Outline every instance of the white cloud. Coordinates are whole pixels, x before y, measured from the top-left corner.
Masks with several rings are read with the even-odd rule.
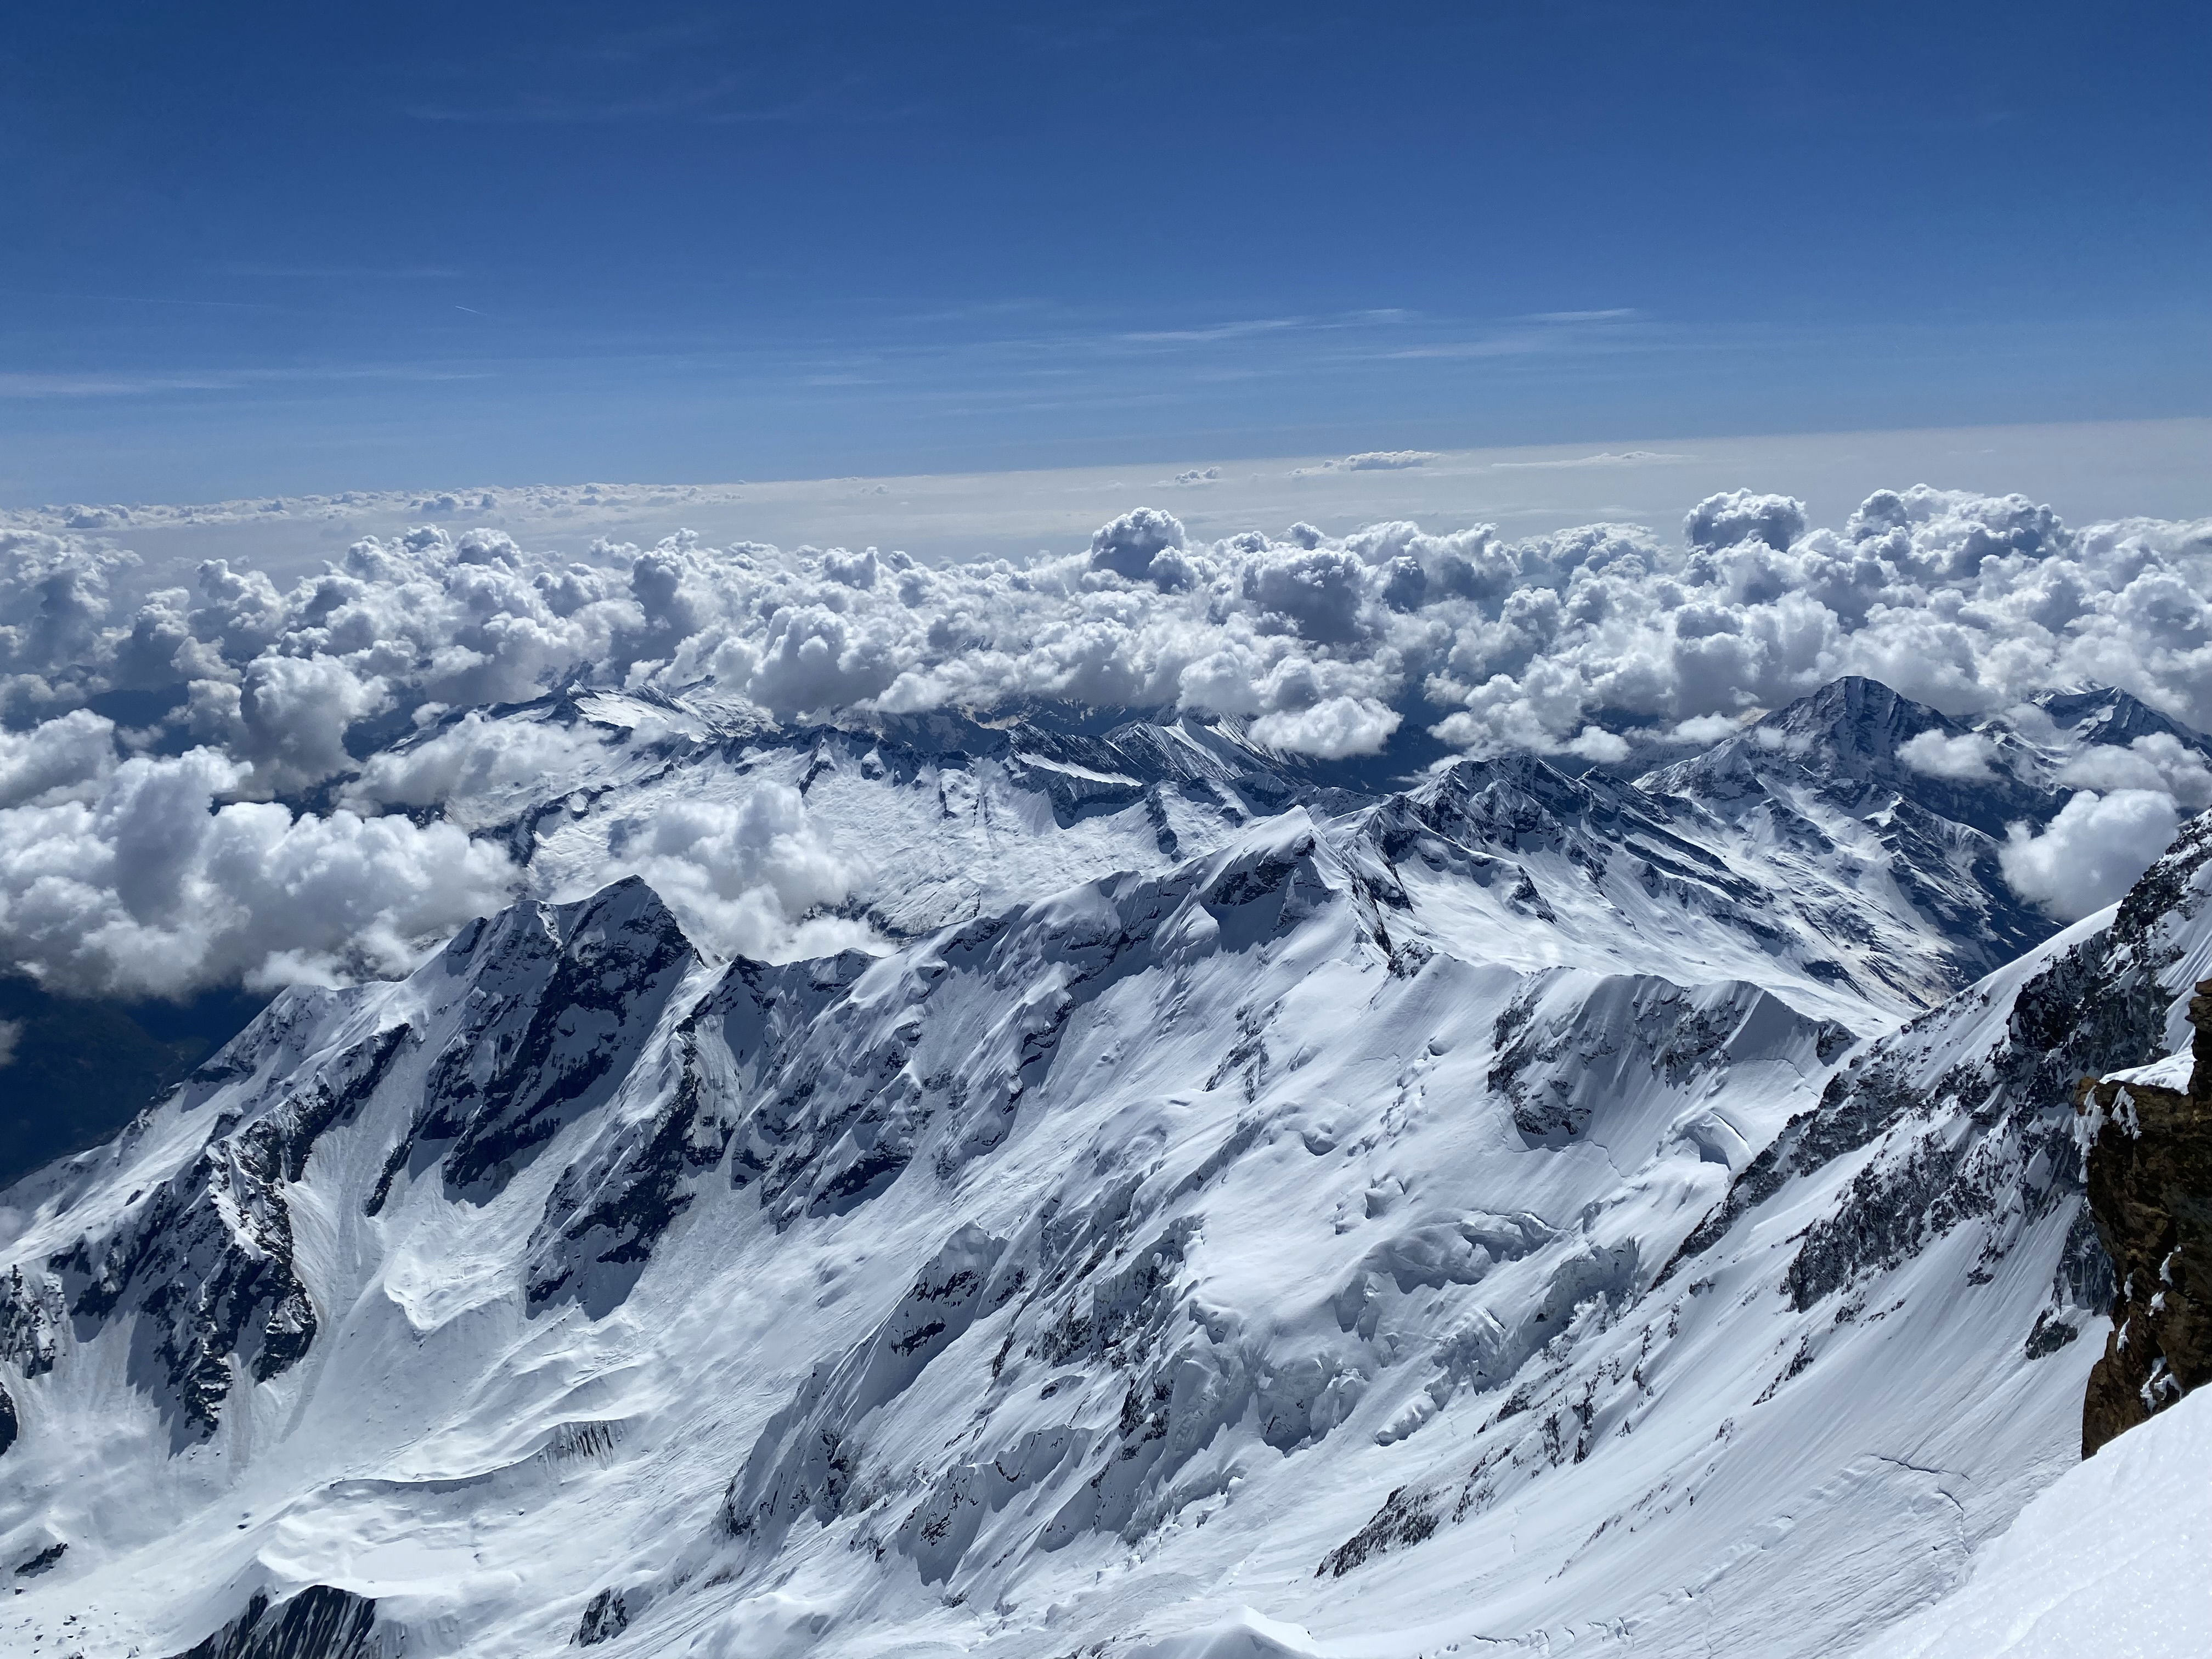
[[[1358,612],[1366,596],[1366,567],[1357,555],[1341,549],[1270,546],[1254,550],[1243,562],[1243,594],[1269,616],[1283,618],[1310,641],[1339,643],[1354,638],[1358,630]]]
[[[1409,450],[1382,452],[1367,452],[1347,456],[1336,465],[1347,471],[1369,471],[1401,470],[1425,465],[1440,458],[1436,453]]]
[[[1373,700],[1341,696],[1328,698],[1300,711],[1272,713],[1252,722],[1248,731],[1255,740],[1277,749],[1332,760],[1379,752],[1401,722],[1401,715]]]
[[[635,814],[619,814],[608,827],[605,860],[558,896],[577,897],[625,875],[638,874],[659,892],[695,943],[712,951],[767,959],[783,953],[809,913],[842,902],[866,872],[836,851],[809,817],[797,790],[763,780],[733,799],[655,801]],[[861,942],[867,929],[850,923],[826,949]],[[822,945],[830,935],[816,927],[809,942]]]
[[[1698,502],[1679,539],[1614,523],[1514,539],[1484,524],[1438,535],[1399,519],[1334,537],[1310,524],[1207,540],[1158,507],[1121,513],[1073,556],[919,565],[898,553],[707,544],[687,532],[647,548],[602,542],[584,559],[535,553],[499,531],[425,527],[358,540],[334,563],[289,587],[222,559],[125,609],[110,586],[131,560],[47,530],[0,532],[0,893],[9,908],[0,945],[82,982],[198,984],[225,975],[379,971],[433,928],[452,890],[489,902],[520,879],[496,860],[452,889],[410,869],[417,830],[379,811],[442,808],[450,835],[510,823],[525,807],[599,777],[608,759],[588,729],[482,713],[563,689],[624,688],[768,720],[1042,705],[1233,715],[1267,742],[1322,757],[1374,752],[1408,719],[1467,750],[1611,754],[1626,728],[1705,743],[1844,673],[1868,673],[1958,718],[1997,714],[2053,685],[2118,684],[2186,724],[2212,730],[2212,525],[2133,520],[2074,530],[2032,501],[1917,488],[1871,495],[1840,528],[1812,527],[1793,499],[1735,490]],[[647,852],[723,938],[802,925],[840,889],[788,828],[780,853],[739,856],[718,830]],[[270,796],[348,809],[267,821],[285,848],[323,837],[335,869],[359,874],[361,905],[325,893],[334,922],[309,925],[259,888],[214,889],[203,841],[263,823],[239,810]],[[2191,807],[2212,799],[2212,774],[2185,747],[2164,738],[2068,757],[2063,778],[2107,801],[2147,791]],[[151,788],[133,753],[190,799],[187,857],[118,853],[125,796]],[[216,941],[173,971],[131,965],[129,941],[173,912]],[[1907,763],[1964,777],[1990,763],[1976,738],[1908,744]],[[118,690],[182,699],[169,714],[101,720],[82,705]],[[1422,452],[1384,452],[1332,465],[1364,471],[1426,462]],[[163,509],[84,510],[109,534]],[[465,839],[437,843],[451,859],[475,859]],[[759,839],[766,805],[736,837]]]
[[[1740,720],[1725,714],[1713,714],[1692,717],[1675,723],[1667,733],[1669,741],[1708,745],[1719,742],[1740,730]]]
[[[118,761],[112,723],[82,708],[44,722],[24,732],[0,732],[0,810],[28,803],[53,804],[64,799],[86,799],[113,769]]]
[[[1090,561],[1092,569],[1115,574],[1133,582],[1149,580],[1154,561],[1163,555],[1182,550],[1186,544],[1185,527],[1173,515],[1155,508],[1141,507],[1122,514],[1099,529],[1092,538]]]
[[[248,665],[236,690],[234,732],[227,733],[228,752],[252,764],[252,787],[258,793],[277,793],[310,785],[350,769],[351,760],[344,746],[345,733],[356,722],[384,711],[392,702],[388,687],[381,677],[362,674],[344,661],[327,656],[297,657],[263,653]]]
[[[1984,781],[1996,777],[1990,764],[1992,751],[1989,740],[1980,733],[1968,732],[1952,737],[1933,729],[1918,734],[1897,748],[1898,756],[1910,769],[1923,775],[1960,781]]]
[[[1620,452],[1599,452],[1585,456],[1565,459],[1492,462],[1492,470],[1551,470],[1626,466],[1685,461],[1692,458],[1686,454],[1643,450],[1631,450]]]
[[[344,804],[371,813],[388,805],[444,806],[448,817],[468,826],[498,822],[525,799],[544,799],[564,793],[604,762],[607,750],[599,733],[592,728],[510,719],[495,722],[472,709],[426,738],[372,756],[341,796]]]
[[[92,653],[110,610],[110,579],[137,562],[131,554],[86,546],[81,540],[32,531],[0,529],[0,676],[26,671],[40,673],[70,665]]]
[[[2108,744],[2091,744],[2074,753],[2057,775],[2056,782],[2076,788],[2095,791],[2149,790],[2168,793],[2182,807],[2193,811],[2212,804],[2212,773],[2201,756],[2185,747],[2171,733],[2160,732],[2137,738],[2126,748]]]
[[[744,689],[767,708],[786,715],[832,710],[866,702],[888,689],[896,675],[887,634],[880,629],[857,625],[823,604],[778,609],[770,618],[760,659]]]
[[[1778,551],[1786,550],[1805,532],[1806,520],[1803,506],[1793,498],[1737,490],[1708,497],[1692,510],[1685,521],[1685,539],[1693,547],[1716,550],[1755,539]]]
[[[1606,307],[1607,308],[1547,312],[1529,314],[1520,320],[1547,324],[1565,325],[1632,320],[1640,318],[1644,313],[1636,307]]]
[[[21,1021],[0,1020],[0,1069],[3,1069],[13,1062],[24,1029]]]
[[[1249,687],[1293,654],[1358,678],[1330,694],[1371,696],[1478,747],[1560,748],[1601,713],[1672,727],[1779,705],[1844,672],[1867,673],[1957,715],[1991,714],[2054,684],[2114,683],[2190,723],[2212,726],[2212,527],[2139,521],[2074,532],[2032,502],[1918,489],[1870,495],[1841,531],[1808,529],[1794,500],[1739,490],[1707,498],[1689,516],[1686,546],[1608,524],[1513,541],[1486,526],[1439,536],[1398,520],[1335,539],[1309,525],[1206,544],[1160,508],[1138,507],[1100,527],[1085,557],[917,567],[900,556],[704,545],[684,535],[648,549],[603,545],[592,562],[538,557],[497,532],[426,529],[356,544],[336,567],[289,592],[218,560],[202,567],[196,592],[156,594],[130,618],[110,618],[99,582],[76,582],[70,628],[46,635],[18,622],[4,687],[17,720],[58,713],[102,686],[193,683],[176,731],[250,763],[253,792],[290,793],[352,770],[344,734],[375,709],[526,700],[564,678],[677,690],[704,679],[781,719],[853,708],[986,709],[1022,699],[1276,713],[1212,674],[1203,696],[1188,696],[1187,669],[1225,653]],[[62,540],[18,535],[11,579],[21,618],[70,557]]]
[[[1619,734],[1593,726],[1584,727],[1565,748],[1565,751],[1598,764],[1612,764],[1626,759],[1630,751],[1630,744]]]
[[[70,991],[166,997],[227,980],[262,987],[300,981],[328,983],[403,972],[467,919],[497,908],[512,896],[520,876],[501,850],[444,823],[419,828],[403,817],[362,818],[349,811],[298,816],[278,804],[215,801],[245,781],[247,769],[206,748],[172,758],[133,757],[115,768],[90,798],[0,810],[0,957]]]
[[[822,556],[824,574],[832,580],[855,589],[872,589],[880,573],[878,550],[871,546],[857,556],[839,549],[831,549]]]
[[[2180,821],[2172,797],[2161,792],[2124,788],[2102,796],[2088,790],[2076,793],[2041,834],[2016,824],[1999,854],[2003,874],[2014,890],[2065,921],[2085,916],[2118,900],[2172,842]]]

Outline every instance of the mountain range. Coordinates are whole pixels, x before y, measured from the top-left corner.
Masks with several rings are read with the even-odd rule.
[[[1280,753],[1231,720],[1077,720],[1042,706],[989,725],[948,714],[789,728],[664,692],[572,691],[420,724],[383,752],[392,769],[464,717],[591,757],[556,793],[521,776],[413,809],[500,842],[538,884],[398,980],[289,990],[119,1133],[0,1192],[0,1646],[26,1653],[273,1659],[464,1655],[992,1656],[994,1659],[1399,1659],[1487,1652],[1844,1655],[1977,1592],[1976,1561],[2081,1457],[2084,1394],[2123,1289],[2086,1199],[2077,1085],[2187,1051],[2190,990],[2212,974],[2212,812],[2199,813],[2118,901],[2069,922],[2022,892],[2007,861],[2066,814],[2100,757],[2212,757],[2212,741],[2118,690],[2067,690],[1970,726],[1866,678],[1844,678],[1651,770],[1506,753],[1408,774]],[[781,961],[711,945],[725,893],[636,877],[565,897],[580,876],[704,805],[737,811],[766,782],[799,793],[845,874]]]

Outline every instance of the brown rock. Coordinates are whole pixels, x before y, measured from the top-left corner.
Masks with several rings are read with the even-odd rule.
[[[2092,1370],[2084,1401],[2083,1455],[2212,1378],[2212,979],[2197,985],[2189,1015],[2195,1028],[2192,1075],[2186,1091],[2085,1079],[2076,1110],[2097,1110],[2103,1119],[2087,1154],[2087,1186],[2089,1206],[2119,1285],[2104,1356]]]

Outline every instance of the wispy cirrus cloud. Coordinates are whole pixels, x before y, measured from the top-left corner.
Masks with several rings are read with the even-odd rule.
[[[1127,331],[1111,337],[1116,339],[1138,343],[1199,343],[1241,338],[1313,326],[1315,319],[1304,318],[1279,318],[1243,320],[1185,329]]]
[[[140,295],[56,290],[0,289],[0,296],[94,304],[135,306],[173,307],[230,311],[266,310],[260,302],[162,295]]]
[[[1697,459],[1688,453],[1638,450],[1617,452],[1599,452],[1587,456],[1550,459],[1503,461],[1492,463],[1493,470],[1552,470],[1628,466],[1686,462]]]
[[[460,267],[437,265],[381,265],[370,264],[228,262],[210,268],[218,275],[258,279],[283,280],[407,282],[456,280],[472,274]]]
[[[495,371],[488,368],[421,365],[367,365],[322,368],[203,370],[155,372],[39,371],[0,373],[0,400],[16,400],[135,398],[190,392],[245,391],[258,386],[319,382],[390,381],[445,382],[491,378]]]
[[[1121,331],[1110,337],[1133,343],[1201,344],[1287,333],[1334,331],[1393,325],[1411,320],[1414,314],[1401,308],[1366,308],[1338,313],[1238,319],[1176,328]]]
[[[1640,309],[1633,307],[1609,307],[1599,309],[1554,311],[1527,314],[1514,320],[1522,322],[1556,325],[1571,325],[1641,320],[1644,314]]]
[[[1649,322],[1647,313],[1633,307],[1549,312],[1519,315],[1470,337],[1425,340],[1385,354],[1389,358],[1400,360],[1507,358],[1569,352],[1600,347],[1613,349],[1650,335],[1650,330],[1632,326]]]
[[[825,76],[792,92],[764,86],[757,72],[741,71],[687,81],[678,80],[629,93],[610,92],[599,84],[563,85],[479,102],[450,100],[409,105],[403,112],[411,119],[431,123],[504,125],[598,125],[641,123],[686,123],[704,125],[771,125],[820,122],[843,125],[872,125],[909,118],[927,110],[927,102],[908,96],[885,98],[875,79],[860,76]]]
[[[1427,359],[1466,359],[1528,356],[1559,349],[1557,343],[1536,334],[1508,334],[1471,339],[1435,341],[1378,354],[1384,361],[1415,361]]]
[[[0,398],[16,399],[138,397],[174,392],[231,390],[247,385],[252,377],[243,374],[210,373],[164,374],[50,372],[0,373]]]

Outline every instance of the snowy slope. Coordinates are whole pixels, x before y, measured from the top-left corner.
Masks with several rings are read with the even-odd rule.
[[[2212,1547],[2212,1397],[2191,1396],[2068,1472],[2027,1504],[2008,1530],[1975,1559],[1969,1580],[1945,1599],[1863,1650],[1863,1659],[2071,1659],[2093,1653],[2106,1659],[2191,1659],[2212,1650],[2212,1583],[2203,1569]]]
[[[1562,1652],[1826,1654],[1939,1597],[2070,1458],[2107,1284],[2082,1220],[2069,1121],[2072,1080],[2169,1053],[2172,1001],[2212,939],[2204,818],[2130,898],[1952,994],[1987,912],[1958,816],[1883,842],[1895,785],[1832,799],[1722,762],[1665,791],[1518,760],[1465,763],[1393,798],[1360,794],[1207,727],[997,734],[676,732],[608,704],[503,715],[590,725],[593,752],[510,822],[549,868],[611,819],[768,774],[860,847],[871,872],[854,906],[872,947],[771,964],[701,948],[646,882],[517,907],[472,927],[404,981],[286,994],[228,1050],[118,1140],[12,1188],[0,1255],[0,1372],[20,1432],[0,1460],[0,1565],[20,1572],[0,1632],[13,1648],[168,1656],[221,1631],[322,1630],[320,1652],[542,1656],[582,1640],[622,1654],[1424,1654],[1494,1642]]]
[[[1913,770],[1896,751],[1920,734],[1964,735],[1966,729],[1868,680],[1844,680],[1778,712],[1698,757],[1632,782],[1593,771],[1574,779],[1525,754],[1455,764],[1379,792],[1375,769],[1316,762],[1250,744],[1231,721],[1130,721],[1091,732],[1027,720],[988,727],[954,715],[881,719],[874,729],[776,728],[718,710],[710,696],[558,695],[483,718],[454,714],[410,736],[368,767],[386,793],[436,794],[424,811],[502,837],[550,898],[582,898],[614,867],[655,874],[654,846],[702,812],[723,825],[781,793],[804,817],[824,872],[799,887],[858,924],[836,944],[908,938],[1110,872],[1158,873],[1221,845],[1238,827],[1302,805],[1324,818],[1370,811],[1386,856],[1412,881],[1445,859],[1461,898],[1493,890],[1502,904],[1476,907],[1488,952],[1503,922],[1537,960],[1564,950],[1550,936],[1626,927],[1655,963],[1765,975],[1779,957],[1813,995],[1897,1017],[1920,1010],[2051,934],[2054,925],[2005,884],[1995,854],[2008,823],[2046,823],[2074,792],[2055,781],[2063,758],[2117,720],[2131,733],[2172,725],[2118,692],[2081,698],[2039,747],[1993,721],[1983,727],[2002,764],[1985,778],[1938,778]],[[416,759],[458,743],[471,756],[509,750],[557,757],[547,769],[429,767]],[[687,885],[663,895],[694,933],[714,933],[715,898]]]

